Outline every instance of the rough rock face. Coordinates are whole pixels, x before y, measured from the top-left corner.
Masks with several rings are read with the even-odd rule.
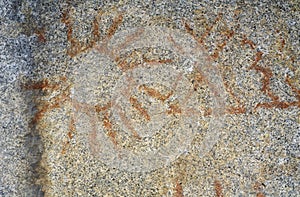
[[[142,1],[97,2],[93,1],[0,1],[1,26],[0,33],[0,135],[0,196],[219,196],[299,196],[300,120],[300,65],[299,60],[300,8],[296,1],[231,1]]]

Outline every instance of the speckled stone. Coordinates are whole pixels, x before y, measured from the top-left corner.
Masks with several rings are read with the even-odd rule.
[[[0,74],[0,127],[0,196],[205,196],[299,196],[300,184],[299,160],[300,156],[300,69],[299,58],[300,8],[296,1],[229,1],[175,1],[115,1],[61,1],[57,2],[45,1],[39,4],[32,1],[1,1]],[[120,160],[127,155],[118,154],[118,149],[131,151],[136,155],[143,151],[156,149],[170,143],[173,151],[186,141],[190,142],[178,154],[166,151],[164,157],[170,156],[170,161],[143,171],[138,168],[125,168],[134,160]],[[168,113],[151,126],[159,129],[159,134],[137,140],[126,122],[146,125],[148,111],[152,117],[150,106],[156,104]],[[142,87],[135,90],[133,85],[140,84],[137,69],[143,82],[145,75],[150,79],[146,84],[156,90],[156,94]],[[166,29],[162,35],[143,37],[147,29]],[[179,98],[172,96],[161,99],[173,90],[193,96]],[[167,87],[173,79],[169,71],[174,71],[179,77],[173,88]],[[122,37],[124,32],[137,30],[133,37]],[[183,43],[191,45],[194,50],[187,52],[185,47],[180,47]],[[130,120],[122,120],[122,112],[132,115]],[[171,39],[176,31],[187,37]],[[203,65],[198,67],[193,65],[200,58]],[[161,126],[161,122],[169,117],[171,121]],[[155,47],[144,47],[145,42],[152,43]],[[157,65],[161,65],[161,73],[156,72]],[[147,161],[141,159],[143,170]],[[114,146],[105,149],[106,142]],[[106,162],[105,157],[110,159],[116,163]],[[100,138],[102,130],[107,138]],[[149,76],[141,71],[152,71]],[[166,38],[159,43],[154,39]],[[139,134],[146,134],[141,128]],[[99,156],[101,151],[107,156]],[[149,163],[155,158],[150,156]]]

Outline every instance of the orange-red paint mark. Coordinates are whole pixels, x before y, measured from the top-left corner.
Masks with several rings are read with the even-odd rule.
[[[151,59],[143,58],[143,60],[145,63],[152,64],[160,64],[171,63],[174,61],[171,59],[159,60],[155,60]]]
[[[67,141],[66,142],[63,146],[61,153],[62,155],[66,154],[67,147],[68,147],[70,143],[71,142]]]
[[[284,38],[282,36],[280,39],[280,45],[279,49],[282,53],[282,51],[286,43]]]
[[[259,50],[256,54],[255,60],[255,64],[254,62],[253,65],[254,67],[254,63],[256,67],[257,64],[262,58],[263,53],[260,51]]]
[[[108,135],[110,139],[113,143],[116,148],[118,144],[118,143],[116,139],[116,136],[117,132],[115,131],[113,131],[112,127],[112,123],[110,122],[108,113],[106,112],[104,115],[103,122],[103,126],[106,127],[104,128],[108,130]]]
[[[69,130],[68,134],[67,134],[69,139],[72,139],[73,137],[73,132],[76,131],[75,125],[75,121],[73,117],[72,117],[69,124]]]
[[[285,43],[286,43],[284,38],[282,38],[281,43],[281,48],[283,49],[285,45]]]
[[[118,28],[122,22],[123,21],[123,17],[121,14],[119,15],[116,17],[115,17],[111,26],[108,30],[107,33],[107,39],[110,39],[115,33]]]
[[[69,130],[67,134],[68,138],[64,145],[63,146],[63,150],[62,148],[61,154],[65,154],[67,149],[70,144],[70,140],[73,138],[73,134],[76,130],[75,125],[75,121],[73,117],[72,117],[69,123]]]
[[[183,188],[180,182],[177,180],[174,188],[174,193],[173,197],[184,197],[183,192]]]
[[[213,54],[210,56],[215,59],[219,57],[219,54],[223,49],[226,45],[227,44],[225,40],[223,43],[218,44],[217,48]]]
[[[103,124],[106,129],[108,130],[112,130],[112,124],[109,119],[108,113],[105,113],[103,120]]]
[[[276,108],[285,109],[291,106],[295,106],[300,107],[300,99],[299,90],[296,89],[290,82],[288,76],[286,79],[287,84],[289,85],[294,93],[296,93],[296,97],[298,101],[289,102],[283,101],[279,101],[279,97],[277,96],[271,91],[270,86],[270,79],[273,75],[273,74],[270,68],[265,68],[258,66],[258,61],[260,61],[262,57],[263,53],[261,52],[257,52],[256,57],[254,62],[249,69],[253,69],[260,72],[264,75],[262,81],[262,88],[261,90],[271,98],[271,102],[265,103],[260,103],[256,105],[255,109],[260,107],[265,108]]]
[[[44,116],[47,112],[60,107],[61,103],[70,100],[70,89],[69,91],[70,86],[64,87],[60,84],[62,83],[63,85],[67,81],[66,77],[59,77],[60,82],[51,82],[51,83],[46,79],[43,80],[39,82],[28,84],[22,85],[22,87],[26,90],[34,90],[49,91],[47,90],[53,91],[59,89],[62,93],[52,98],[48,101],[40,101],[37,106],[38,110],[35,114],[31,121],[31,124],[34,125],[38,123]]]
[[[127,58],[123,58],[119,57],[120,56],[115,57],[115,61],[116,61],[118,66],[122,71],[126,72],[126,71],[134,68],[138,66],[139,65],[140,65],[139,63],[132,61],[131,62],[127,62],[127,60],[128,58],[135,59],[137,55],[136,52],[137,51],[132,50],[134,51],[129,52],[131,53],[127,55]]]
[[[93,41],[96,41],[100,39],[99,24],[98,20],[97,19],[96,17],[93,22],[92,35],[93,33],[94,37]]]
[[[28,90],[56,90],[60,88],[58,87],[62,86],[59,84],[62,82],[66,82],[66,77],[59,77],[60,81],[56,83],[49,83],[49,80],[45,79],[41,80],[43,81],[33,83],[29,84],[31,83],[23,84],[22,87],[23,89]]]
[[[262,83],[262,87],[261,91],[268,95],[273,101],[278,101],[279,97],[274,95],[274,94],[270,89],[270,79],[273,75],[273,74],[270,68],[266,68],[259,66],[258,67],[258,63],[262,58],[263,53],[259,51],[259,52],[256,53],[255,61],[254,62],[250,67],[250,69],[252,69],[262,73],[263,75]]]
[[[70,140],[71,139],[73,138],[72,133],[70,130],[67,134]]]
[[[234,17],[238,17],[242,11],[238,9],[234,10]]]
[[[178,104],[171,104],[170,106],[169,104],[169,109],[167,110],[167,114],[171,115],[170,114],[176,115],[174,114],[181,114],[182,111]]]
[[[246,110],[244,106],[240,106],[242,107],[231,107],[226,109],[226,112],[230,114],[241,114],[246,113]]]
[[[195,72],[192,76],[192,81],[191,81],[193,85],[194,89],[195,92],[198,88],[200,83],[201,84],[206,84],[207,82],[207,80],[203,73],[200,71]]]
[[[117,133],[116,131],[110,131],[109,130],[108,135],[110,138],[110,139],[113,143],[115,147],[119,144],[118,143],[116,139]]]
[[[119,68],[124,72],[126,72],[126,71],[134,68],[138,66],[138,64],[133,62],[128,63],[127,64],[126,59],[121,60],[121,58],[120,57],[116,57],[115,60],[116,61]]]
[[[38,37],[38,41],[44,43],[46,42],[45,31],[45,29],[43,28],[39,29],[38,28],[35,32],[35,33]]]
[[[207,108],[205,109],[204,110],[204,116],[210,116],[212,113],[212,109],[211,108]]]
[[[281,101],[271,101],[273,102],[263,103],[258,103],[255,108],[256,109],[261,107],[262,108],[276,108],[285,109],[292,106],[300,107],[300,102],[298,101],[289,102]]]
[[[265,196],[262,192],[258,192],[260,193],[257,193],[256,197],[265,197]]]
[[[69,11],[69,9],[67,10],[66,11],[62,13],[62,17],[61,22],[65,24],[67,28],[67,40],[71,42],[72,40],[72,32],[73,32],[71,20],[69,14],[70,9]]]
[[[217,48],[213,54],[210,56],[215,59],[219,57],[219,54],[224,48],[227,44],[227,42],[225,41],[221,42],[223,43],[218,44]],[[226,31],[222,32],[222,34],[226,36],[227,41],[232,38],[235,32],[232,30],[227,29]]]
[[[45,104],[40,106],[41,108],[35,115],[32,122],[34,124],[40,121],[43,117],[47,111],[51,111],[53,109],[59,108],[61,104],[62,103],[67,100],[69,100],[69,94],[68,92],[64,92],[64,93],[56,97],[50,101],[49,101]]]
[[[73,57],[94,47],[99,40],[100,40],[99,23],[99,19],[102,12],[99,12],[99,13],[95,18],[92,23],[92,33],[91,31],[92,36],[89,42],[88,43],[82,42],[77,39],[73,37],[73,24],[72,20],[70,16],[70,9],[67,9],[66,11],[62,13],[62,17],[61,21],[66,25],[67,29],[67,40],[68,40],[70,44],[70,48],[67,50],[67,54],[72,57]],[[114,34],[121,23],[123,18],[122,15],[120,15],[114,19],[112,24],[110,28],[108,29],[106,41],[110,39]]]
[[[256,182],[253,188],[255,189],[257,193],[256,196],[259,197],[265,197],[265,195],[261,192],[262,188],[262,186],[266,186],[262,183]]]
[[[199,37],[198,37],[193,29],[186,21],[183,21],[184,28],[186,29],[187,33],[189,33],[199,44],[203,44],[205,39],[206,39],[206,38],[210,33],[214,26],[220,21],[222,17],[222,13],[219,13],[215,20],[212,24],[211,26],[207,27],[206,26],[206,30],[199,39]]]
[[[224,86],[229,94],[232,96],[234,100],[236,100],[239,106],[237,107],[228,107],[226,108],[226,112],[230,114],[239,114],[246,113],[246,109],[244,105],[241,104],[240,99],[237,98],[235,94],[234,94],[227,81],[224,81]]]
[[[188,34],[189,33],[199,44],[203,44],[205,40],[210,33],[217,22],[221,20],[222,16],[222,15],[223,14],[219,13],[212,25],[206,28],[206,31],[202,34],[200,38],[199,38],[189,24],[185,21],[183,21],[184,26]]]
[[[236,98],[235,93],[234,95],[233,91],[227,81],[224,81],[224,87],[225,87],[227,92],[233,97]]]
[[[201,45],[202,43],[203,45],[204,41],[210,33],[215,25],[216,24],[221,20],[222,16],[222,15],[223,14],[219,13],[212,25],[209,27],[207,27],[205,32],[198,41]]]
[[[222,43],[218,44],[218,48],[221,50],[223,50],[223,49],[226,45],[226,41],[225,41]]]
[[[30,84],[21,85],[23,86],[21,87],[27,90],[38,90],[51,89],[49,82],[47,79],[45,79],[41,81],[36,83]]]
[[[139,85],[139,90],[144,91],[150,96],[159,100],[163,102],[169,98],[170,98],[171,95],[173,95],[173,91],[170,91],[167,95],[163,95],[158,91],[152,88],[148,87],[145,85],[141,85],[140,87]]]
[[[75,38],[73,38],[73,23],[70,16],[70,9],[68,9],[64,12],[63,12],[61,21],[66,25],[67,29],[67,39],[70,43],[70,47],[67,51],[67,54],[72,57],[73,57],[80,53],[86,49],[82,44],[82,43]]]
[[[227,29],[224,33],[223,31],[224,35],[226,35],[227,39],[229,39],[233,37],[235,33],[233,30],[228,29],[228,31]]]
[[[107,104],[103,106],[97,105],[94,106],[96,112],[99,113],[99,112],[108,110],[111,106],[113,104],[110,102],[108,103]]]
[[[253,41],[249,40],[245,35],[243,36],[242,45],[244,45],[248,44],[251,48],[251,49],[255,49],[256,46]]]
[[[183,21],[184,26],[188,34],[190,34],[196,41],[198,39],[194,31],[186,21]]]
[[[132,103],[133,108],[135,108],[138,112],[139,110],[140,115],[141,115],[148,121],[150,121],[150,116],[147,111],[143,108],[140,102],[135,98],[134,97],[130,97],[130,100],[129,98],[131,105]]]
[[[70,86],[64,87],[65,82],[67,81],[67,77],[59,77],[60,82],[54,82],[50,83],[47,79],[45,79],[39,82],[25,85],[21,86],[27,90],[40,90],[44,91],[48,90],[53,91],[58,89],[62,92],[58,95],[52,98],[48,101],[39,102],[37,107],[38,109],[31,121],[31,124],[34,125],[38,124],[48,111],[61,107],[61,106],[64,102],[71,101],[70,96]],[[68,139],[64,144],[61,153],[65,155],[68,145],[69,147],[70,141],[73,137],[73,132],[76,130],[74,122],[74,118],[72,117],[69,123],[69,129],[67,134],[68,138]]]
[[[216,197],[224,197],[222,190],[222,186],[220,182],[217,180],[214,181],[214,186],[216,194]]]

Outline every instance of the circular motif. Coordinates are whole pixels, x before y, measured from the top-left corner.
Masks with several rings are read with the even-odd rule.
[[[201,157],[210,150],[218,140],[224,112],[224,93],[220,77],[217,70],[212,64],[208,56],[192,37],[178,30],[159,27],[149,27],[141,29],[129,29],[118,32],[108,41],[89,53],[86,60],[77,68],[76,79],[73,96],[77,103],[77,108],[76,128],[80,131],[89,132],[89,142],[92,153],[108,165],[120,169],[130,171],[150,171],[168,165],[184,152],[188,150],[199,125],[198,118],[201,114],[200,105],[191,82],[186,77],[191,71],[195,70],[204,74],[212,98],[211,123],[203,142],[199,148],[199,153]],[[128,57],[129,61],[121,60],[122,55]],[[154,53],[158,53],[157,58],[152,57]],[[148,55],[145,50],[153,50]]]

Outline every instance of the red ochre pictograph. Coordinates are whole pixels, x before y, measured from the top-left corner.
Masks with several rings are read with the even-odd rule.
[[[214,182],[215,194],[216,192],[216,197],[224,197],[223,192],[222,186],[219,180],[215,180]]]
[[[92,105],[81,101],[79,106],[77,103],[75,108],[84,113],[89,110],[81,110],[80,107],[92,109],[91,106],[95,106],[95,114],[90,111],[85,115],[91,116],[102,115],[103,128],[107,131],[106,134],[109,140],[113,143],[115,148],[123,142],[118,142],[119,134],[113,127],[113,116],[118,116],[114,119],[121,124],[122,129],[126,131],[137,140],[141,140],[145,133],[140,136],[139,131],[145,126],[136,126],[136,122],[132,121],[133,116],[128,116],[128,109],[124,109],[124,105],[132,109],[147,122],[151,122],[145,127],[152,131],[151,127],[161,120],[167,119],[171,121],[170,117],[179,117],[184,123],[179,124],[187,124],[185,119],[192,119],[191,116],[196,114],[200,115],[200,112],[187,104],[191,100],[196,87],[188,89],[189,85],[187,78],[185,84],[187,92],[181,92],[181,102],[177,99],[171,101],[176,95],[177,84],[182,83],[182,77],[184,77],[182,73],[177,73],[171,81],[175,83],[166,85],[170,88],[167,92],[162,93],[157,88],[153,87],[146,81],[137,85],[133,84],[133,89],[148,96],[157,101],[162,105],[167,105],[165,112],[150,112],[138,98],[130,93],[130,88],[127,90],[132,84],[126,82],[132,76],[128,76],[138,70],[138,75],[142,75],[150,71],[155,73],[156,69],[150,70],[153,68],[160,69],[159,65],[166,64],[174,64],[173,59],[162,57],[158,59],[148,57],[144,54],[140,55],[136,51],[134,47],[130,49],[126,57],[120,56],[121,52],[142,40],[144,42],[141,47],[159,47],[161,43],[156,44],[156,46],[150,46],[154,43],[147,43],[147,39],[152,40],[144,36],[152,34],[161,35],[161,40],[165,40],[170,45],[169,49],[174,51],[182,56],[188,57],[191,53],[194,59],[201,58],[201,64],[206,63],[210,68],[201,68],[200,59],[193,63],[196,69],[194,73],[197,77],[195,79],[195,86],[199,86],[199,75],[205,76],[205,80],[216,101],[218,108],[221,109],[224,102],[222,92],[220,95],[220,90],[222,85],[217,77],[217,69],[212,69],[210,62],[211,57],[205,54],[195,39],[191,38],[186,42],[193,46],[185,47],[178,38],[179,31],[167,30],[164,32],[160,29],[141,28],[127,31],[117,32],[123,36],[116,36],[116,32],[122,21],[122,15],[118,14],[113,20],[113,22],[104,36],[100,35],[97,29],[100,25],[99,23],[102,13],[100,11],[93,22],[90,42],[81,42],[73,36],[72,24],[74,19],[70,15],[71,11],[67,10],[63,14],[62,22],[65,23],[67,30],[67,36],[70,46],[67,52],[72,58],[77,55],[94,49],[99,53],[107,57],[111,62],[115,62],[122,71],[126,77],[118,82],[123,87],[115,88],[114,92],[119,92],[116,94],[125,93],[121,97],[118,95],[110,101],[110,108],[104,109],[96,103]],[[90,144],[94,153],[99,149],[95,147],[99,138],[97,130],[99,120],[89,117],[93,129],[90,133]],[[211,116],[219,116],[223,113],[219,110],[209,109]],[[129,61],[128,59],[133,59],[138,56],[140,57],[140,62]],[[143,68],[142,64],[146,64],[152,67],[142,70],[137,69]],[[211,145],[207,145],[203,149],[203,153],[209,149]],[[162,72],[174,72],[171,67],[169,70],[159,70]],[[121,100],[127,100],[127,104],[120,104]],[[228,32],[225,36],[230,37],[233,32]],[[117,38],[118,41],[113,42],[117,44],[112,45],[112,40]],[[208,141],[215,141],[214,137],[210,137]],[[214,74],[208,75],[208,69]],[[156,168],[161,165],[151,165]],[[173,160],[167,157],[166,161]],[[162,125],[155,129],[161,129]],[[210,33],[208,28],[206,33]],[[137,77],[133,77],[133,82]],[[152,120],[153,115],[156,119]],[[206,38],[203,35],[202,39]],[[157,76],[161,75],[158,72]],[[220,121],[216,119],[215,122]],[[215,124],[219,126],[222,124]],[[186,144],[181,142],[179,144]]]
[[[26,83],[23,87],[26,90],[39,90],[46,93],[46,96],[57,90],[60,93],[46,101],[38,101],[37,106],[38,110],[32,119],[32,124],[39,124],[43,118],[48,113],[57,108],[60,108],[67,103],[71,103],[75,110],[87,115],[92,129],[89,135],[92,154],[97,154],[99,150],[97,139],[99,139],[97,126],[100,122],[114,148],[119,153],[122,148],[118,132],[113,126],[112,117],[115,116],[113,120],[119,120],[136,140],[140,141],[142,138],[132,125],[131,120],[129,120],[126,113],[118,103],[113,100],[104,105],[85,103],[72,98],[70,89],[74,85],[65,77],[59,77],[55,79],[45,79],[39,82]],[[130,57],[135,57],[136,53],[133,49],[125,58],[120,55],[122,50],[139,40],[141,40],[144,33],[152,30],[139,28],[134,31],[124,33],[125,37],[112,48],[109,44],[118,32],[118,28],[122,24],[123,18],[123,14],[117,14],[105,35],[101,35],[99,30],[100,26],[100,18],[104,12],[100,11],[92,22],[92,28],[90,38],[88,42],[82,42],[74,36],[73,27],[74,19],[71,14],[71,8],[67,8],[62,14],[62,22],[66,27],[66,36],[69,43],[69,47],[66,52],[72,58],[82,53],[87,53],[93,50],[108,57],[124,73],[130,73],[142,67],[141,65],[146,64],[153,68],[162,64],[170,64],[174,63],[173,59],[149,59],[142,54],[141,59],[142,63],[129,62]],[[241,102],[234,93],[226,79],[217,80],[223,84],[217,84],[217,87],[212,87],[212,78],[206,75],[205,68],[196,69],[192,74],[192,91],[187,91],[185,99],[189,99],[193,91],[197,90],[200,85],[207,84],[212,94],[216,96],[218,101],[219,87],[224,86],[228,95],[238,103],[238,107],[226,106],[224,113],[229,114],[244,114],[250,111],[255,111],[260,108],[270,109],[277,108],[284,110],[290,107],[295,107],[300,108],[300,91],[291,76],[286,76],[285,83],[289,86],[295,97],[296,101],[284,101],[272,91],[270,86],[271,80],[274,75],[271,68],[261,63],[264,56],[263,52],[259,51],[256,43],[249,39],[246,35],[242,35],[241,45],[246,48],[249,47],[253,52],[253,63],[248,69],[260,74],[262,86],[260,91],[269,97],[271,102],[257,103],[253,109],[246,109],[245,104]],[[198,33],[196,27],[191,27],[188,21],[183,20],[183,25],[187,35],[191,36],[196,44],[197,48],[204,52],[200,53],[205,56],[207,47],[205,44],[208,36],[212,31],[218,31],[213,28],[222,18],[222,14],[218,14],[213,22],[207,21],[208,25],[204,29],[203,34]],[[161,103],[165,103],[177,93],[174,91],[181,78],[179,77],[172,86],[176,86],[168,92],[163,93],[147,84],[135,84],[137,90]],[[216,49],[204,59],[209,63],[220,58],[220,55],[230,40],[235,39],[236,34],[234,30],[228,28],[220,32],[224,37],[224,41],[216,44]],[[127,99],[129,106],[135,110],[146,122],[151,122],[152,117],[144,103],[134,96],[129,93],[129,97],[126,95],[122,95],[123,99]],[[164,113],[165,117],[180,115],[183,117],[189,117],[198,111],[193,109],[180,102],[174,103],[170,103]],[[77,120],[75,115],[70,115],[69,129],[66,135],[65,142],[62,146],[61,154],[67,154],[68,149],[77,129],[76,124]],[[165,37],[176,52],[186,56],[187,51],[179,43],[175,38],[171,31],[166,31]],[[199,109],[204,111],[203,116],[221,116],[224,112],[216,112],[211,108]],[[223,196],[220,182],[217,179],[214,183],[216,196]],[[183,196],[183,192],[182,185],[177,181],[174,189],[177,196]],[[285,51],[286,40],[280,35],[280,41],[279,52]],[[44,30],[36,32],[40,42],[46,42]],[[260,191],[256,196],[264,196]],[[139,71],[149,71],[149,68],[143,69]],[[294,62],[294,56],[288,60]],[[115,99],[121,99],[115,93]],[[125,79],[118,82],[123,83]],[[127,81],[128,76],[124,75]],[[195,55],[195,51],[190,52]],[[234,14],[238,15],[239,11]],[[280,58],[284,58],[282,54]],[[179,72],[178,76],[182,76]]]

